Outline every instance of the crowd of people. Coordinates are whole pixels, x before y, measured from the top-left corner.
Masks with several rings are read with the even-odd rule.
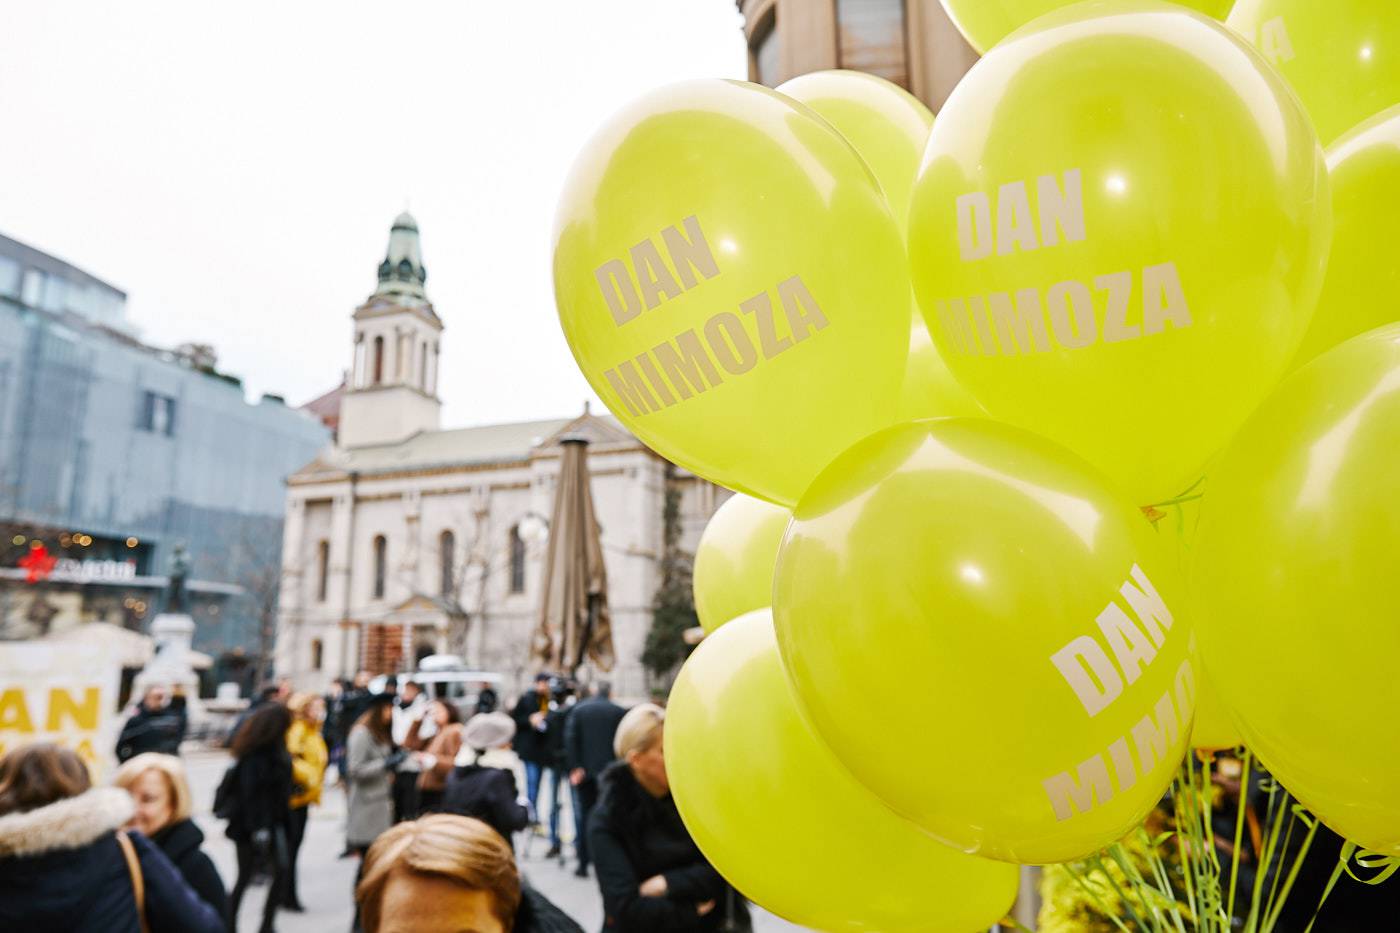
[[[663,752],[664,709],[649,703],[627,710],[612,701],[607,683],[596,684],[582,700],[570,680],[542,672],[507,713],[498,710],[495,691],[481,690],[466,721],[456,703],[430,697],[416,681],[391,679],[376,693],[366,672],[322,695],[294,692],[286,681],[265,689],[236,721],[228,742],[231,760],[211,803],[237,853],[235,882],[229,889],[202,847],[206,837],[191,818],[193,800],[178,749],[187,729],[183,698],[158,687],[148,690],[122,730],[113,787],[93,787],[82,760],[65,748],[39,744],[12,749],[0,759],[0,929],[50,930],[213,931],[233,930],[249,886],[267,882],[260,931],[273,931],[279,911],[302,911],[297,866],[311,808],[320,802],[328,781],[344,785],[347,807],[343,858],[357,858],[354,929],[371,932],[469,929],[505,933],[582,933],[578,924],[527,883],[517,864],[514,835],[539,824],[541,792],[548,806],[549,858],[565,859],[559,824],[562,793],[571,798],[577,875],[596,873],[608,933],[747,930],[747,905],[706,861],[690,837],[670,797]],[[517,758],[526,773],[523,793],[516,780]]]

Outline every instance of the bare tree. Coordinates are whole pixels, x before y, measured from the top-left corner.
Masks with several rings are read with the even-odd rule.
[[[458,648],[465,656],[473,623],[485,618],[487,605],[489,580],[503,565],[493,561],[490,546],[489,507],[484,500],[473,500],[471,519],[460,513],[453,516],[449,530],[453,537],[453,553],[444,557],[441,534],[436,537],[435,544],[424,548],[435,560],[433,565],[440,571],[432,577],[435,584],[424,589],[422,573],[418,570],[421,554],[411,552],[399,579],[413,596],[429,601],[442,611],[448,622],[446,640],[449,648]]]
[[[239,569],[238,583],[245,592],[256,628],[253,693],[261,689],[269,678],[277,630],[277,622],[282,573],[280,540],[277,546],[268,548],[266,536],[259,538],[251,528],[245,527],[234,558]]]

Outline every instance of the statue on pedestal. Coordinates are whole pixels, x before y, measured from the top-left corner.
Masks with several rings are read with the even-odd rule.
[[[173,548],[172,564],[167,586],[164,613],[175,615],[187,614],[185,582],[189,571],[189,563],[184,544],[178,541]]]
[[[154,656],[134,679],[133,694],[141,697],[150,686],[177,689],[187,698],[192,716],[199,713],[199,680],[191,664],[190,653],[195,624],[189,612],[186,584],[189,568],[187,553],[182,542],[174,546],[163,610],[151,621],[149,633],[154,643]]]

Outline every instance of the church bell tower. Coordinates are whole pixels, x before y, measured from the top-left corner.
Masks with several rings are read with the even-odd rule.
[[[413,216],[404,211],[393,222],[386,256],[378,270],[378,287],[354,313],[354,354],[350,380],[341,404],[339,444],[346,448],[396,444],[418,433],[439,429],[441,403],[437,395],[440,337],[443,327],[425,293],[426,270],[422,262],[418,227]]]

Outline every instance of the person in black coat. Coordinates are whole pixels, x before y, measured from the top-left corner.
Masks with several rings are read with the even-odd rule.
[[[546,855],[547,859],[562,855],[562,838],[559,832],[561,813],[561,792],[566,785],[566,759],[565,738],[567,723],[575,704],[573,694],[575,686],[572,682],[556,678],[551,681],[551,700],[549,711],[545,714],[543,734],[546,760],[544,776],[547,781],[547,800],[549,807],[549,825],[551,846]]]
[[[547,718],[550,707],[550,676],[542,671],[535,678],[533,688],[523,693],[514,706],[511,716],[515,723],[514,750],[526,769],[526,796],[532,810],[538,813],[538,799],[543,770],[550,765],[550,752],[545,732]]]
[[[290,712],[282,705],[271,701],[259,708],[235,734],[230,750],[235,760],[232,775],[233,784],[226,835],[236,843],[238,872],[230,900],[231,927],[236,929],[241,900],[258,867],[265,864],[271,872],[272,881],[264,907],[261,931],[270,933],[277,908],[285,901],[289,864],[288,833],[292,784],[292,765],[286,742],[286,734],[290,725]]]
[[[499,704],[499,698],[496,690],[488,683],[482,682],[477,694],[476,713],[484,713],[495,712]]]
[[[91,788],[86,767],[74,752],[46,743],[17,747],[0,759],[0,930],[40,933],[137,933],[142,929],[132,873],[117,833],[123,833],[133,849],[144,889],[144,918],[151,933],[222,933],[225,923],[215,909],[200,899],[162,851],[139,832],[121,830],[136,810],[129,794],[117,788]]]
[[[597,802],[599,790],[598,780],[605,768],[615,760],[613,746],[616,730],[626,711],[611,701],[611,684],[603,680],[597,685],[593,694],[573,707],[564,724],[565,762],[573,791],[578,860],[577,875],[583,877],[587,875],[589,860],[587,845],[587,819]]]
[[[495,829],[513,849],[513,833],[525,829],[529,823],[529,810],[520,802],[514,773],[506,768],[491,766],[481,759],[490,751],[508,746],[516,730],[511,718],[502,713],[484,713],[473,716],[463,729],[462,748],[452,770],[448,776],[440,809],[445,812],[478,819]]]
[[[121,765],[113,779],[114,785],[130,794],[136,808],[130,824],[159,846],[200,898],[216,910],[221,918],[229,918],[229,905],[225,886],[212,861],[201,849],[205,835],[191,819],[192,799],[183,763],[174,756],[146,752]]]
[[[172,700],[164,687],[152,686],[146,692],[139,707],[124,725],[117,742],[116,754],[119,761],[124,762],[139,754],[150,752],[178,755],[180,744],[187,730],[187,715],[183,696]]]
[[[697,931],[742,931],[750,929],[747,905],[704,858],[683,823],[670,793],[663,752],[664,710],[652,704],[642,704],[629,711],[618,726],[614,749],[619,761],[605,769],[600,779],[601,796],[588,821],[588,843],[603,899],[606,933],[691,933]]]
[[[213,907],[221,918],[230,918],[230,906],[226,889],[222,879],[212,861],[202,849],[205,837],[201,829],[189,818],[171,824],[152,836],[151,840],[160,848],[201,900]]]

